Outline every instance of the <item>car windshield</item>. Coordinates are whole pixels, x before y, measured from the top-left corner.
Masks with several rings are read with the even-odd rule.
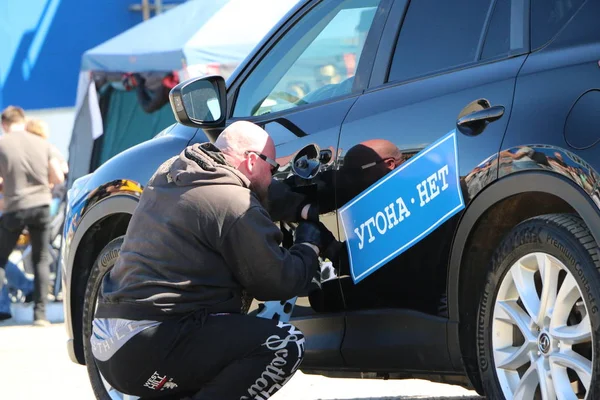
[[[366,37],[375,15],[379,0],[352,0],[343,2],[325,1],[316,6],[288,31],[286,35],[277,43],[255,69],[241,87],[234,111],[234,117],[253,116],[279,111],[351,93],[356,69]]]

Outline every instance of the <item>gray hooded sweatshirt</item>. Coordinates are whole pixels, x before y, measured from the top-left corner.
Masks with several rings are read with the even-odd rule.
[[[288,299],[307,292],[310,283],[318,268],[318,260],[314,250],[307,245],[297,244],[288,249],[280,247],[282,234],[249,186],[248,178],[227,164],[221,152],[210,143],[189,145],[180,155],[165,162],[150,180],[131,219],[118,260],[110,273],[104,277],[96,318],[116,318],[159,321],[204,309],[211,313],[220,312],[245,312],[252,297],[262,301]]]

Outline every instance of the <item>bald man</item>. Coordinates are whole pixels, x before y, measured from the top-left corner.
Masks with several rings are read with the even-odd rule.
[[[295,243],[289,250],[281,247],[282,233],[274,224],[264,206],[273,173],[278,169],[273,141],[263,129],[248,122],[236,122],[223,131],[215,143],[194,144],[160,166],[146,187],[131,220],[116,264],[103,280],[91,338],[92,351],[102,375],[115,388],[124,393],[147,398],[158,397],[204,399],[249,399],[270,397],[294,374],[303,358],[305,337],[291,324],[245,315],[252,300],[285,300],[306,293],[318,269],[318,255],[323,245],[319,226],[303,221],[296,230]]]

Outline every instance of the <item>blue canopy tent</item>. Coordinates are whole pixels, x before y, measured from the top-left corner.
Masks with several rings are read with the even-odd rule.
[[[140,72],[159,71],[171,71],[180,69],[190,50],[188,43],[189,39],[221,9],[227,4],[230,0],[195,0],[186,2],[166,12],[148,20],[85,52],[82,58],[81,70],[104,71]]]
[[[90,172],[116,154],[136,144],[149,139],[175,121],[168,103],[164,101],[150,110],[138,101],[140,88],[131,89],[141,79],[149,89],[148,98],[156,98],[158,91],[164,99],[168,91],[164,86],[191,77],[217,73],[227,78],[239,64],[285,14],[296,4],[299,0],[190,0],[168,11],[142,23],[83,53],[77,100],[77,111],[69,149],[70,183],[75,179]],[[135,79],[131,79],[131,73],[137,74]]]

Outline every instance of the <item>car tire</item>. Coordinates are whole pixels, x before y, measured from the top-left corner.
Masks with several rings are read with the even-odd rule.
[[[114,239],[107,244],[99,254],[93,266],[89,276],[85,294],[83,310],[83,344],[85,360],[89,378],[94,393],[97,399],[102,400],[111,400],[115,398],[127,398],[116,391],[115,396],[109,395],[108,391],[112,389],[105,382],[102,378],[97,368],[93,355],[89,338],[92,332],[92,321],[94,317],[98,295],[103,277],[112,269],[118,258],[124,237],[121,236]]]
[[[600,251],[594,238],[580,217],[569,214],[551,214],[528,219],[512,229],[494,253],[479,307],[476,340],[479,369],[486,395],[491,399],[548,399],[562,398],[595,399],[599,394],[600,348],[597,344],[600,337]]]

